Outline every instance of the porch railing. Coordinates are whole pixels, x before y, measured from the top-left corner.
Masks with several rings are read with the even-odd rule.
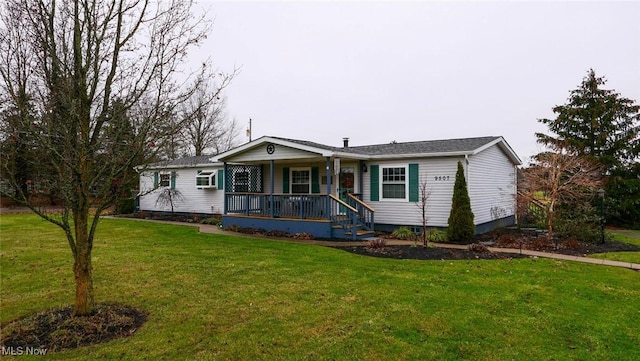
[[[297,195],[279,194],[249,193],[235,193],[226,193],[225,198],[227,213],[243,214],[253,216],[276,217],[306,219],[329,219],[327,201],[326,195]]]
[[[357,194],[353,194],[349,193],[347,196],[347,203],[352,207],[356,209],[358,220],[363,226],[366,230],[374,230],[374,216],[375,212],[373,208],[372,208],[361,200]]]
[[[336,224],[340,225],[345,232],[350,232],[353,240],[357,239],[358,223],[358,211],[342,200],[330,194],[332,212],[331,217],[331,221]]]

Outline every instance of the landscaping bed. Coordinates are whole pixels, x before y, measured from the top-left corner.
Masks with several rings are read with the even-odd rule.
[[[51,351],[57,351],[91,345],[133,335],[147,319],[147,315],[138,309],[124,305],[114,304],[98,304],[90,316],[72,316],[72,307],[50,310],[15,320],[2,327],[2,349],[25,351],[29,347],[38,349],[40,353],[45,354]]]

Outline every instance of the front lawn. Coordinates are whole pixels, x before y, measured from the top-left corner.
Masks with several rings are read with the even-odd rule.
[[[120,302],[148,311],[149,319],[134,336],[84,348],[48,354],[49,359],[154,359],[161,360],[188,359],[289,360],[312,359],[420,360],[603,359],[629,360],[640,359],[639,311],[640,273],[626,269],[544,259],[445,261],[394,260],[355,255],[338,249],[240,237],[199,234],[197,228],[112,219],[101,221],[93,253],[96,298],[98,302]],[[73,298],[72,257],[60,230],[32,215],[8,215],[0,217],[1,323],[52,307],[68,306]]]
[[[607,230],[607,237],[615,241],[631,244],[638,246],[640,246],[640,230]],[[625,262],[636,263],[640,264],[640,252],[611,252],[607,253],[591,255],[594,258],[606,259]]]

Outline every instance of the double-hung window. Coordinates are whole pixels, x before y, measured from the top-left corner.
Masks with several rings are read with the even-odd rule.
[[[382,167],[382,199],[407,199],[407,167]]]
[[[171,183],[171,174],[169,173],[160,173],[159,176],[159,187],[169,187]]]
[[[310,189],[311,183],[310,170],[307,168],[302,168],[298,169],[291,169],[291,194],[310,194]]]

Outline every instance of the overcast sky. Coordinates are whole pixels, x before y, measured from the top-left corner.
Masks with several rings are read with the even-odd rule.
[[[235,118],[244,130],[253,118],[253,139],[266,135],[308,140],[341,147],[343,137],[349,137],[351,145],[502,135],[524,161],[542,149],[535,142],[534,133],[547,131],[536,119],[553,117],[552,107],[566,102],[570,90],[576,89],[591,67],[608,80],[606,87],[640,103],[640,2],[247,2],[209,2],[203,4],[215,19],[212,34],[194,58],[209,56],[221,71],[231,71],[235,66],[243,69],[226,91],[229,118]],[[248,140],[243,131],[240,138],[243,143]]]

